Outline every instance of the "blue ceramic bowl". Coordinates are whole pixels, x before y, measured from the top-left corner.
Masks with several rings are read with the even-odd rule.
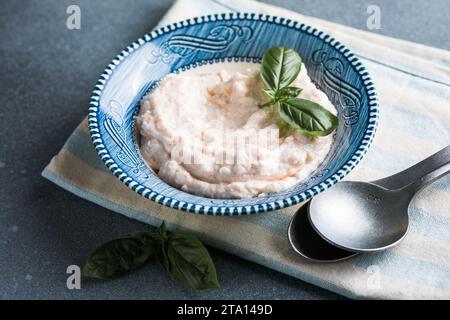
[[[97,82],[90,101],[88,118],[91,137],[100,157],[117,178],[130,188],[144,197],[176,209],[210,215],[239,215],[270,211],[300,203],[334,185],[351,171],[367,152],[376,131],[378,119],[378,103],[375,87],[365,67],[352,52],[341,43],[323,32],[299,22],[272,16],[242,13],[213,15],[196,18],[166,26],[147,35],[133,43],[119,54],[106,69]],[[231,61],[259,62],[266,49],[279,45],[293,48],[301,54],[310,76],[318,87],[326,93],[337,109],[340,122],[333,147],[323,164],[307,179],[284,191],[254,198],[234,200],[205,198],[181,191],[164,182],[147,167],[139,153],[135,129],[135,117],[141,98],[164,77],[169,73],[182,71],[207,64]]]

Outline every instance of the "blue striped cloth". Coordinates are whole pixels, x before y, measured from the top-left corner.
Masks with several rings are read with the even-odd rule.
[[[169,229],[188,231],[196,234],[206,243],[241,257],[352,298],[409,299],[450,299],[450,177],[444,178],[427,189],[414,201],[411,213],[411,230],[403,243],[389,251],[368,255],[361,255],[351,260],[334,264],[316,264],[308,262],[295,255],[288,243],[286,232],[289,221],[298,206],[265,214],[233,218],[193,215],[163,207],[141,197],[122,184],[110,173],[99,159],[91,143],[85,120],[73,133],[63,148],[44,170],[43,176],[76,195],[127,216],[157,226],[165,219]],[[370,181],[393,174],[410,166],[446,146],[450,143],[450,52],[444,51],[357,30],[252,1],[232,0],[178,0],[162,20],[161,25],[199,15],[232,11],[258,12],[287,17],[312,25],[327,32],[348,45],[363,60],[376,82],[380,97],[381,107],[380,127],[372,147],[367,156],[347,179]]]

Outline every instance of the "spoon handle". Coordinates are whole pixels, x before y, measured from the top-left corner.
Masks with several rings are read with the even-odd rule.
[[[450,145],[426,159],[411,167],[401,172],[389,177],[372,182],[375,184],[391,190],[402,189],[409,192],[412,196],[423,188],[450,172]]]

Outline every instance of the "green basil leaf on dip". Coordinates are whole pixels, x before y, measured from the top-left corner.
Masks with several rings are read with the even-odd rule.
[[[263,89],[263,92],[272,99],[275,99],[276,93],[274,90],[270,89]]]
[[[274,47],[268,50],[267,50],[262,59],[261,72],[261,77],[265,85],[274,92],[278,92],[282,88],[289,86],[297,77],[300,72],[302,63],[300,55],[295,51],[289,48],[283,47]]]
[[[195,236],[184,233],[170,234],[167,247],[167,256],[169,260],[171,274],[179,281],[191,288],[199,290],[213,288],[219,288],[220,286],[218,281],[214,264],[207,250],[200,241]]]
[[[141,266],[155,253],[156,248],[156,243],[152,238],[150,232],[141,232],[129,235],[110,241],[102,245],[98,248],[89,256],[82,269],[82,276],[101,279],[108,279],[120,277],[136,269]]]
[[[282,100],[286,98],[295,98],[299,96],[303,89],[295,87],[283,87],[279,92],[277,98],[280,100]]]
[[[303,133],[310,136],[325,136],[330,134],[338,127],[338,119],[336,116],[320,105],[308,100],[296,98],[290,98],[279,102],[279,112],[281,119],[290,124],[293,128],[298,129]]]

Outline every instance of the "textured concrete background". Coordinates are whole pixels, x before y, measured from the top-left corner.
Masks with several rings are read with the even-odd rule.
[[[2,68],[0,77],[0,293],[2,298],[118,299],[123,298],[152,299],[189,299],[193,298],[246,299],[329,299],[340,297],[303,282],[216,250],[210,249],[222,286],[220,290],[197,292],[185,288],[169,278],[157,263],[151,263],[131,276],[118,280],[105,282],[86,281],[82,283],[82,290],[69,291],[66,287],[66,267],[71,264],[81,264],[86,256],[101,243],[123,234],[147,228],[143,223],[133,221],[76,197],[40,177],[41,170],[61,147],[71,132],[86,114],[86,107],[91,89],[105,66],[119,51],[152,28],[170,5],[172,1],[154,0],[39,0],[2,0],[0,4],[0,61]],[[365,29],[367,16],[366,9],[369,4],[378,4],[382,11],[382,29],[376,32],[450,50],[450,42],[448,37],[450,0],[419,1],[411,0],[273,0],[265,1],[310,15]],[[77,31],[66,30],[66,7],[71,4],[79,4],[82,12],[82,29]]]

